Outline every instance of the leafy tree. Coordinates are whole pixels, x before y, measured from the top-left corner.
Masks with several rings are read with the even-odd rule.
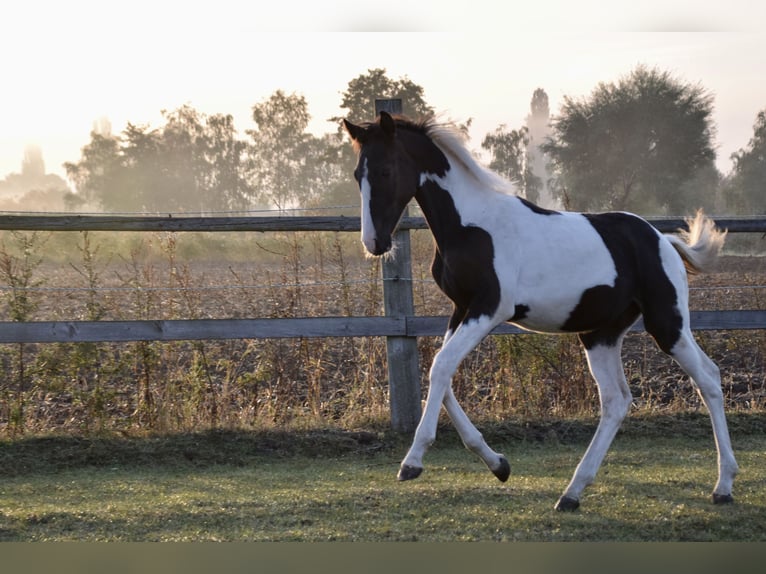
[[[584,210],[607,209],[628,209],[641,212],[660,210],[684,213],[697,206],[696,198],[679,193],[679,189],[701,169],[708,169],[713,164],[715,153],[712,142],[714,131],[712,121],[713,97],[700,86],[683,83],[665,72],[640,66],[616,83],[599,84],[588,98],[578,99],[566,97],[561,112],[552,122],[552,137],[541,147],[551,158],[556,174],[556,189],[570,208]]]
[[[306,154],[306,178],[304,183],[306,190],[306,196],[303,203],[303,207],[312,207],[331,206],[336,208],[343,205],[351,205],[347,202],[343,203],[342,195],[339,200],[336,191],[345,189],[348,184],[349,174],[342,163],[344,143],[339,143],[336,134],[325,134],[321,137],[312,139]],[[353,214],[358,214],[358,205],[353,208]]]
[[[254,190],[247,180],[246,167],[247,142],[238,139],[232,116],[219,114],[208,117],[205,133],[206,148],[204,154],[208,170],[201,175],[205,194],[205,203],[221,210],[241,210],[250,207],[254,198]]]
[[[186,105],[172,112],[163,111],[166,122],[159,134],[157,154],[158,165],[149,164],[154,181],[152,182],[157,189],[147,198],[147,205],[152,197],[162,197],[162,205],[174,206],[173,211],[205,211],[207,175],[210,167],[207,161],[206,152],[208,143],[205,131],[204,117],[190,106]],[[159,201],[154,204],[154,210],[161,205]]]
[[[166,122],[160,129],[128,124],[120,137],[109,134],[109,128],[91,132],[91,141],[82,150],[80,162],[64,164],[68,175],[75,184],[83,200],[111,211],[196,211],[238,209],[248,207],[252,198],[252,190],[246,180],[242,164],[246,143],[237,139],[231,116],[216,115],[208,117],[185,105],[172,112],[162,111]]]
[[[124,167],[120,139],[110,133],[95,129],[90,133],[91,141],[82,148],[80,161],[76,163],[66,162],[64,166],[68,177],[74,184],[78,195],[84,203],[93,205],[105,203],[105,195],[112,190],[117,190],[117,182],[121,180]]]
[[[157,211],[161,210],[174,211],[177,207],[173,197],[175,190],[167,190],[164,171],[172,168],[164,166],[161,133],[159,129],[151,129],[147,126],[137,126],[129,123],[123,133],[121,152],[122,168],[115,173],[115,181],[113,187],[102,190],[102,202],[105,209],[119,211]]]
[[[252,138],[250,171],[251,179],[260,200],[273,205],[281,210],[296,204],[305,203],[307,199],[306,182],[306,167],[307,157],[313,150],[313,136],[306,131],[310,120],[307,102],[304,96],[295,94],[288,95],[279,89],[266,100],[252,107],[252,117],[258,129],[245,131]]]
[[[375,68],[351,80],[342,96],[341,108],[347,110],[344,116],[331,118],[330,120],[340,124],[342,117],[354,122],[364,122],[373,118],[375,110],[374,103],[376,99],[401,99],[403,114],[415,119],[427,117],[433,115],[433,108],[426,103],[424,96],[424,89],[410,80],[406,76],[397,80],[393,80],[388,77],[384,68]]]
[[[550,207],[554,204],[547,192],[547,182],[549,178],[547,167],[547,158],[539,147],[545,140],[549,132],[549,110],[548,97],[544,89],[538,88],[533,94],[530,106],[530,113],[526,119],[526,125],[517,130],[508,130],[504,124],[498,127],[494,132],[487,134],[482,142],[482,148],[490,152],[490,168],[516,182],[520,189],[520,193],[531,201],[540,203],[546,207]]]
[[[219,114],[206,116],[186,105],[173,112],[164,114],[167,121],[162,131],[160,155],[164,168],[158,175],[165,188],[166,199],[177,205],[177,210],[218,210],[245,209],[250,206],[253,196],[253,190],[246,178],[245,165],[246,142],[237,138],[232,116]]]
[[[766,213],[766,109],[758,112],[753,129],[753,136],[746,147],[731,155],[734,164],[729,184],[728,202],[735,211],[742,213]]]
[[[332,182],[328,187],[324,202],[333,205],[356,205],[358,201],[358,187],[351,176],[356,162],[356,156],[342,127],[341,120],[345,118],[353,122],[364,122],[375,118],[375,99],[402,99],[402,114],[415,119],[426,118],[435,114],[433,109],[425,100],[424,89],[405,76],[396,80],[389,78],[385,68],[374,68],[351,80],[343,93],[340,108],[346,111],[342,115],[330,118],[337,126],[335,150],[328,149],[337,159],[340,174],[346,174],[341,179]]]
[[[501,125],[494,132],[487,134],[481,144],[482,148],[490,151],[490,158],[489,167],[500,174],[517,183],[521,194],[531,201],[535,202],[539,199],[538,191],[541,180],[532,173],[530,164],[527,160],[527,150],[529,142],[528,130],[525,126],[517,130],[507,130],[505,125]]]

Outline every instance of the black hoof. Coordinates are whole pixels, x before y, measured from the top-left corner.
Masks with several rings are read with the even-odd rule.
[[[419,477],[423,470],[423,468],[406,465],[402,465],[398,473],[397,478],[399,481],[403,481],[415,479]]]
[[[566,496],[562,496],[555,505],[555,509],[558,511],[573,511],[578,509],[580,505],[579,500]]]
[[[731,504],[735,501],[731,494],[721,494],[713,493],[712,498],[714,504]]]
[[[493,474],[502,482],[506,482],[509,477],[511,472],[511,468],[509,463],[505,457],[501,455],[500,458],[500,465],[496,469],[492,470]]]

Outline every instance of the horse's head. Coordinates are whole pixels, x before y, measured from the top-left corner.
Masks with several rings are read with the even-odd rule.
[[[413,160],[406,151],[399,137],[396,122],[392,116],[382,111],[376,123],[355,125],[344,119],[344,125],[358,152],[358,161],[354,174],[360,188],[361,196],[362,242],[369,253],[373,255],[382,255],[392,248],[392,236],[408,203],[415,195],[419,181],[419,173]]]

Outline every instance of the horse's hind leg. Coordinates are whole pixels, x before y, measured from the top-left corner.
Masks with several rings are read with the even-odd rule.
[[[733,502],[732,491],[733,480],[738,471],[738,467],[733,453],[724,410],[724,403],[719,370],[716,364],[703,352],[694,339],[690,329],[684,328],[678,341],[672,348],[670,354],[690,377],[710,414],[718,456],[718,480],[712,494],[714,503],[728,503]]]
[[[592,482],[623,420],[628,412],[632,399],[629,387],[625,378],[621,357],[622,340],[624,333],[619,334],[616,338],[601,336],[596,332],[580,336],[585,347],[590,371],[598,386],[601,410],[601,416],[597,429],[585,454],[576,469],[572,479],[555,506],[556,510],[574,510],[578,508],[580,495],[586,486]]]
[[[489,447],[479,430],[474,426],[459,404],[452,389],[450,387],[445,396],[443,404],[450,418],[458,432],[466,448],[478,455],[501,482],[505,482],[510,476],[510,466],[506,458]]]

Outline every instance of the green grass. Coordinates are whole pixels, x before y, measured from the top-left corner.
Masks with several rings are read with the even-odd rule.
[[[488,425],[485,434],[510,460],[513,474],[507,483],[499,484],[479,460],[462,448],[452,430],[445,427],[426,459],[426,470],[419,480],[398,484],[394,476],[408,441],[388,433],[323,431],[252,433],[217,432],[166,437],[83,439],[47,437],[0,444],[0,539],[7,541],[214,541],[688,541],[766,541],[766,441],[763,415],[741,415],[732,420],[735,448],[742,471],[735,484],[735,505],[715,506],[709,500],[716,473],[712,436],[702,415],[631,420],[617,438],[594,484],[586,490],[580,511],[568,514],[552,510],[585,448],[591,424],[571,421],[547,425]]]

